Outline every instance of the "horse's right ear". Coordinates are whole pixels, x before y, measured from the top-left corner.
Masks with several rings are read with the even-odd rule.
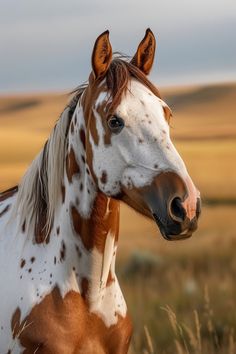
[[[103,77],[106,73],[108,69],[112,59],[112,48],[109,39],[109,32],[108,30],[104,32],[96,39],[96,41],[93,49],[92,58],[92,66],[94,74],[96,79]]]

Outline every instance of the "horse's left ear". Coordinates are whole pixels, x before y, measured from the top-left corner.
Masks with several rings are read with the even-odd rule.
[[[96,79],[99,78],[103,77],[106,73],[108,69],[112,59],[112,48],[109,39],[109,32],[108,30],[104,32],[96,39],[96,41],[94,45],[92,56],[92,66],[94,74]]]
[[[155,37],[151,30],[148,28],[143,39],[140,43],[136,52],[136,53],[131,61],[131,63],[139,68],[144,74],[148,75],[152,67],[154,59],[155,54],[156,42]]]

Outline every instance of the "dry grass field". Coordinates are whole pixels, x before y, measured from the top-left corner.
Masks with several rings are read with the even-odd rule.
[[[201,192],[203,200],[203,210],[198,230],[191,239],[181,242],[167,242],[162,239],[154,223],[137,214],[124,205],[121,210],[121,227],[120,246],[118,254],[117,270],[134,324],[134,335],[130,353],[181,354],[212,354],[217,353],[226,354],[236,354],[236,169],[236,84],[224,84],[212,86],[167,89],[162,92],[164,98],[173,110],[174,116],[171,122],[171,133],[176,146],[186,163],[191,176]],[[55,122],[68,99],[67,95],[46,94],[4,97],[0,97],[0,190],[17,184],[30,162],[42,146]]]

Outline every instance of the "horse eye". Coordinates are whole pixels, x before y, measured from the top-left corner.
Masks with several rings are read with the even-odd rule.
[[[113,116],[108,119],[108,125],[111,131],[116,134],[120,133],[120,132],[124,127],[125,123],[124,125],[124,120],[121,118],[117,116]]]

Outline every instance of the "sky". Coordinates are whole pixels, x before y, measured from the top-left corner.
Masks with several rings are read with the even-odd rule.
[[[86,80],[91,70],[91,53],[96,37],[107,28],[110,32],[110,39],[114,51],[119,51],[132,56],[144,35],[146,28],[150,27],[156,36],[157,42],[156,56],[151,78],[160,86],[165,86],[227,81],[236,81],[236,0],[141,0],[92,0],[0,0],[0,93],[60,90],[70,90]]]

